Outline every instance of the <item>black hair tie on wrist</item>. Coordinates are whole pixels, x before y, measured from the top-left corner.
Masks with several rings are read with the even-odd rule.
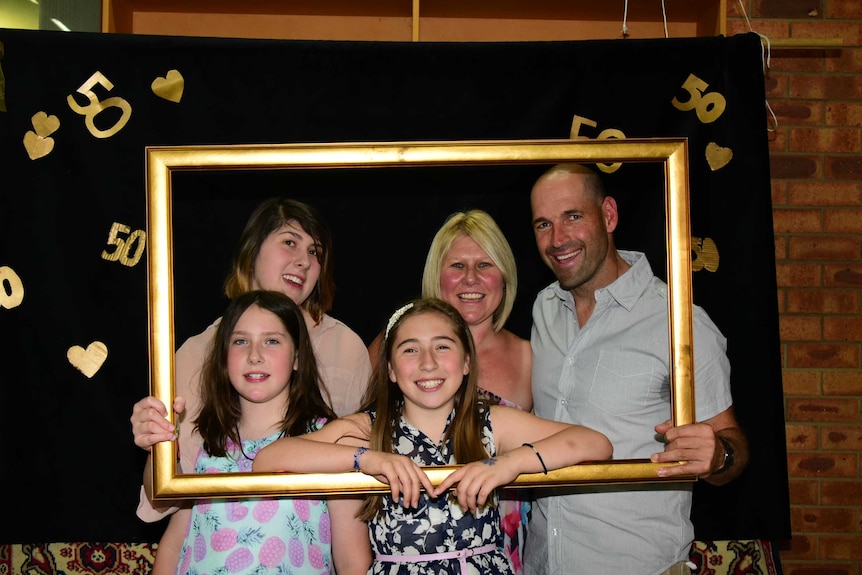
[[[548,470],[542,457],[538,450],[530,443],[523,443],[523,446],[529,447],[533,450],[541,464],[545,475],[548,475]]]

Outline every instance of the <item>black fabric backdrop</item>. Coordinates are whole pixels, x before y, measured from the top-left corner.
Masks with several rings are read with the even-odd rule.
[[[790,535],[764,91],[759,37],[489,44],[301,42],[134,36],[0,30],[6,111],[0,113],[0,345],[0,433],[6,447],[0,470],[4,503],[0,542],[91,541],[156,541],[164,525],[144,525],[134,515],[145,453],[133,445],[128,419],[133,403],[148,393],[147,284],[145,238],[144,146],[155,145],[367,141],[569,138],[574,117],[584,118],[575,134],[588,138],[688,136],[694,244],[721,255],[717,268],[697,252],[693,277],[695,302],[706,308],[728,339],[736,412],[752,443],[751,465],[738,481],[720,490],[698,483],[693,513],[698,539],[786,538]],[[475,167],[178,174],[173,181],[177,343],[207,326],[223,310],[222,282],[235,240],[251,209],[265,197],[285,193],[318,206],[333,229],[338,293],[333,313],[370,342],[395,306],[418,293],[425,253],[435,230],[451,211],[481,206],[497,219],[516,251],[521,287],[509,328],[529,338],[530,306],[537,291],[553,279],[538,258],[529,222],[529,188],[543,166]],[[606,177],[620,204],[619,246],[646,251],[660,276],[664,268],[662,174],[657,164],[625,165]],[[108,356],[93,377],[87,377],[66,359],[69,348],[104,342]],[[183,75],[183,91],[178,103],[160,97],[151,85],[171,69]]]

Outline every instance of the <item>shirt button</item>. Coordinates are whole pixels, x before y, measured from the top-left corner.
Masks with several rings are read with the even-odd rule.
[[[561,405],[567,405],[567,400],[565,399],[561,399],[560,401]]]
[[[567,361],[568,365],[570,365],[570,366],[574,364],[574,360],[573,358],[569,358]]]

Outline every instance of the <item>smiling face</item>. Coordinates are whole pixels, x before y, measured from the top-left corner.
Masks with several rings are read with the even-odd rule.
[[[313,291],[320,275],[321,268],[318,256],[320,247],[315,241],[294,219],[271,233],[262,243],[254,265],[252,288],[277,291],[285,294],[298,305],[302,305]]]
[[[455,239],[442,261],[440,276],[440,298],[455,307],[469,325],[474,326],[487,321],[493,321],[494,314],[503,302],[505,282],[501,271],[486,252],[470,237],[462,234]]]
[[[573,291],[583,288],[594,291],[611,283],[617,276],[608,272],[606,265],[612,254],[612,233],[617,223],[616,202],[610,197],[602,198],[587,186],[582,174],[559,173],[540,179],[534,186],[531,197],[534,233],[541,257],[554,273],[563,289]]]
[[[289,384],[297,363],[294,343],[278,316],[253,304],[240,317],[231,333],[227,355],[227,363],[229,379],[243,402],[266,403],[276,400],[286,404],[288,396]]]
[[[417,314],[404,319],[395,333],[388,365],[390,381],[397,383],[405,399],[404,414],[409,420],[415,411],[433,411],[448,414],[454,406],[455,396],[469,371],[469,359],[448,318],[440,313],[429,312]]]

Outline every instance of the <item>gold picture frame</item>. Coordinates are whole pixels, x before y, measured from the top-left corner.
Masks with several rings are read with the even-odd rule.
[[[683,138],[650,139],[463,141],[201,146],[147,147],[146,155],[150,373],[151,393],[169,407],[174,396],[174,311],[172,223],[172,173],[177,171],[375,168],[526,164],[662,162],[665,184],[667,264],[672,416],[675,425],[694,423],[691,261],[687,140]],[[280,494],[298,496],[389,492],[387,486],[361,473],[319,474],[273,473],[177,474],[177,443],[165,442],[153,447],[153,497],[157,500],[216,497],[262,496]],[[654,464],[646,460],[619,460],[609,462],[585,463],[542,474],[522,474],[513,485],[524,487],[568,486],[573,485],[692,481],[694,477],[659,478],[656,470],[679,463]],[[436,486],[457,467],[427,468],[430,479]]]

